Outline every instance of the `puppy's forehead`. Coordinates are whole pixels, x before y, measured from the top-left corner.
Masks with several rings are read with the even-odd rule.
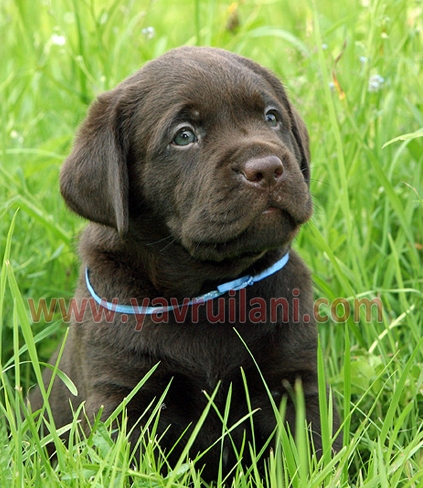
[[[239,57],[218,49],[198,48],[182,48],[171,51],[151,62],[144,67],[145,74],[151,81],[152,94],[165,93],[174,101],[178,100],[192,101],[192,105],[201,109],[201,105],[209,106],[211,102],[215,105],[240,105],[245,104],[261,106],[266,98],[276,97],[272,86],[264,77],[241,62]]]

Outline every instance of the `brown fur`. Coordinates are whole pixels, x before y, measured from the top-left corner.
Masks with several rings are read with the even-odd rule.
[[[309,186],[309,151],[307,131],[276,76],[252,61],[219,49],[183,47],[170,52],[153,61],[112,90],[101,95],[92,106],[61,173],[61,192],[70,209],[91,221],[80,240],[82,271],[75,297],[79,300],[89,297],[83,276],[85,267],[89,267],[91,282],[98,295],[127,305],[133,297],[140,304],[145,297],[184,300],[215,289],[218,284],[266,269],[287,251],[300,226],[311,217],[312,207]],[[254,298],[285,297],[291,305],[288,320],[279,313],[277,322],[268,320],[263,323],[230,321],[227,314],[223,323],[210,323],[205,307],[199,308],[199,323],[190,323],[190,311],[184,323],[177,323],[170,312],[167,323],[154,323],[151,316],[146,316],[141,331],[133,315],[125,323],[117,313],[112,323],[95,323],[88,309],[83,321],[72,323],[60,367],[75,383],[80,394],[74,398],[60,381],[56,379],[50,401],[57,428],[72,420],[69,398],[75,408],[84,400],[87,417],[92,419],[103,404],[105,419],[154,365],[161,364],[128,406],[129,425],[134,425],[153,400],[158,398],[171,381],[160,416],[158,433],[166,432],[161,442],[164,450],[169,451],[187,427],[195,425],[207,403],[206,392],[210,395],[221,382],[214,403],[223,412],[229,388],[232,392],[229,426],[249,412],[241,370],[245,371],[254,417],[254,436],[257,452],[274,432],[275,422],[272,406],[251,352],[277,404],[297,378],[301,379],[306,400],[307,418],[312,425],[315,448],[321,448],[316,366],[316,329],[313,320],[313,300],[309,271],[293,250],[284,269],[245,290],[247,302]],[[205,479],[216,478],[220,456],[226,473],[236,460],[229,440],[221,457],[220,443],[203,457]],[[192,456],[208,448],[222,433],[221,421],[212,409],[191,450]],[[181,147],[172,142],[179,128],[193,129],[198,141]],[[231,432],[235,445],[239,449],[244,435],[251,442],[250,420]],[[192,426],[170,455],[170,462],[177,460]],[[289,397],[286,418],[293,430],[296,411]],[[308,313],[310,321],[293,319],[295,289],[301,318]],[[31,397],[33,408],[40,408],[41,397],[37,391]],[[240,291],[233,298],[226,294],[222,298],[229,311],[230,299],[240,300]],[[276,125],[265,118],[268,111],[277,116]],[[214,312],[222,301],[213,300]]]

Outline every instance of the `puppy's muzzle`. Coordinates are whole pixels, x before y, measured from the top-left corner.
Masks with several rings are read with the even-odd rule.
[[[271,155],[271,156],[249,159],[245,164],[241,171],[242,175],[248,183],[257,187],[265,189],[274,187],[275,186],[282,181],[282,177],[284,170],[283,164],[277,156]]]

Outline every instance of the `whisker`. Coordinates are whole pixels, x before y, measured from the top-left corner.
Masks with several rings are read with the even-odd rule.
[[[174,237],[169,243],[160,250],[160,252],[163,252],[177,240]]]
[[[149,246],[154,245],[167,240],[170,239],[174,240],[173,236],[169,235],[169,236],[163,238],[152,242],[146,243],[146,246]]]

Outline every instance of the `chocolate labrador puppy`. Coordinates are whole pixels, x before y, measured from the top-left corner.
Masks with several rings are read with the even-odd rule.
[[[201,459],[205,480],[217,477],[219,462],[225,474],[237,463],[235,453],[245,442],[244,459],[247,465],[250,442],[258,453],[275,432],[275,409],[287,396],[286,421],[294,430],[295,412],[291,389],[300,378],[316,450],[321,449],[319,407],[316,367],[316,341],[311,280],[306,267],[290,246],[301,225],[312,215],[308,137],[305,125],[288,99],[283,86],[272,73],[252,61],[221,49],[185,47],[173,50],[151,62],[110,91],[98,96],[81,128],[74,147],[61,172],[61,193],[71,210],[91,221],[81,237],[82,270],[74,301],[82,312],[71,324],[60,367],[78,387],[78,397],[71,396],[65,385],[56,377],[50,401],[57,428],[71,422],[73,409],[84,402],[87,419],[92,419],[103,405],[105,419],[156,364],[158,368],[128,404],[128,425],[133,429],[130,440],[135,443],[145,414],[163,394],[158,429],[161,444],[171,463],[176,461],[212,395],[214,403],[191,449],[191,458],[213,446]],[[222,418],[230,397],[227,429],[246,417],[222,442]],[[31,398],[33,409],[41,408],[41,395],[36,391]]]

